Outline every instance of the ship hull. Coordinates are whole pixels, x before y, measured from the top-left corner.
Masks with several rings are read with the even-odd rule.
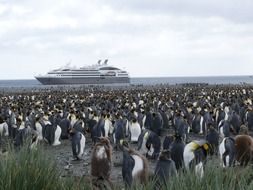
[[[98,77],[88,77],[72,78],[66,77],[68,78],[60,77],[35,77],[41,84],[46,85],[119,85],[126,85],[130,84],[130,79],[127,77],[110,77],[106,78]]]

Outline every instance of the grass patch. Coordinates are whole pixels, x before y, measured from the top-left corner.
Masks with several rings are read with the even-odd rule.
[[[138,190],[178,190],[211,190],[215,189],[220,190],[233,190],[237,189],[248,190],[253,190],[253,174],[251,165],[245,168],[240,167],[228,168],[224,169],[217,165],[217,162],[210,161],[207,165],[205,169],[204,177],[201,179],[197,176],[191,172],[182,172],[178,174],[178,176],[171,177],[162,187],[157,184],[157,179],[153,178],[146,186],[139,185],[131,187],[131,189]]]
[[[97,189],[92,187],[90,179],[79,177],[74,177],[62,178],[59,170],[54,160],[46,155],[41,146],[36,150],[30,150],[26,145],[18,151],[11,151],[5,156],[1,155],[0,160],[0,190],[25,190],[29,189],[38,190],[70,190],[75,189],[82,190]],[[130,189],[137,190],[155,190],[153,189],[166,190],[168,189],[173,190],[193,190],[197,189],[210,190],[216,189],[223,190],[230,190],[239,189],[248,190],[253,189],[253,174],[251,166],[244,168],[238,167],[223,169],[217,163],[211,161],[206,165],[204,177],[201,179],[189,172],[179,173],[178,176],[171,177],[163,187],[159,187],[155,178],[150,179],[148,184],[144,186],[140,185],[135,185]],[[124,184],[114,184],[113,190],[123,189]]]
[[[9,151],[7,155],[1,155],[0,162],[0,190],[26,190],[30,189],[37,190],[56,190],[85,189],[89,189],[90,185],[82,179],[66,178],[62,178],[56,164],[53,159],[48,157],[40,147],[36,150],[30,150],[27,146],[23,146],[19,151]]]
[[[22,147],[18,152],[13,151],[9,151],[7,155],[3,157],[0,161],[0,189],[17,189],[21,190],[34,189],[60,189],[60,183],[58,183],[59,175],[58,171],[55,164],[51,160],[45,156],[42,151],[34,150],[30,150],[26,147]]]

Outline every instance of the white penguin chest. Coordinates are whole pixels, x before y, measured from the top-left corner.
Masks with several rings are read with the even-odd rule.
[[[142,158],[136,155],[132,155],[133,160],[134,158],[135,164],[132,172],[132,176],[135,177],[138,173],[142,171],[144,167],[144,164]]]
[[[80,157],[84,154],[85,144],[86,139],[85,139],[84,135],[80,134],[82,135],[80,142],[81,147],[80,145],[80,151],[78,156]]]
[[[2,134],[4,130],[4,123],[0,124],[0,133]]]
[[[131,134],[131,141],[138,141],[139,136],[141,133],[141,129],[139,124],[135,123],[133,124],[132,124],[130,128]]]
[[[186,145],[183,155],[184,159],[185,166],[188,170],[189,169],[189,165],[192,160],[193,160],[195,156],[193,150],[193,148],[194,144],[192,143],[188,143],[190,144]]]
[[[109,120],[105,120],[105,126],[104,124],[105,132],[105,137],[108,137],[108,135],[110,128],[110,121]]]

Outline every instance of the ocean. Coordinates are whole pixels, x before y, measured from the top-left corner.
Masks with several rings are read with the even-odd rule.
[[[215,76],[213,77],[170,77],[150,78],[131,78],[131,85],[150,85],[165,84],[176,85],[174,84],[193,83],[207,83],[211,85],[220,84],[253,84],[253,76]],[[44,85],[40,84],[37,80],[33,79],[29,79],[31,80],[0,80],[0,88],[37,88],[44,87]]]

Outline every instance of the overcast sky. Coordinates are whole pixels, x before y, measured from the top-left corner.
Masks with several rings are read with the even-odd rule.
[[[161,76],[247,75],[253,75],[253,0],[247,0],[56,0],[0,0],[0,79],[31,79],[35,74],[44,73],[50,70],[63,66],[69,61],[77,67],[96,63],[98,59],[109,59],[109,63],[115,66],[126,69],[132,77]]]

